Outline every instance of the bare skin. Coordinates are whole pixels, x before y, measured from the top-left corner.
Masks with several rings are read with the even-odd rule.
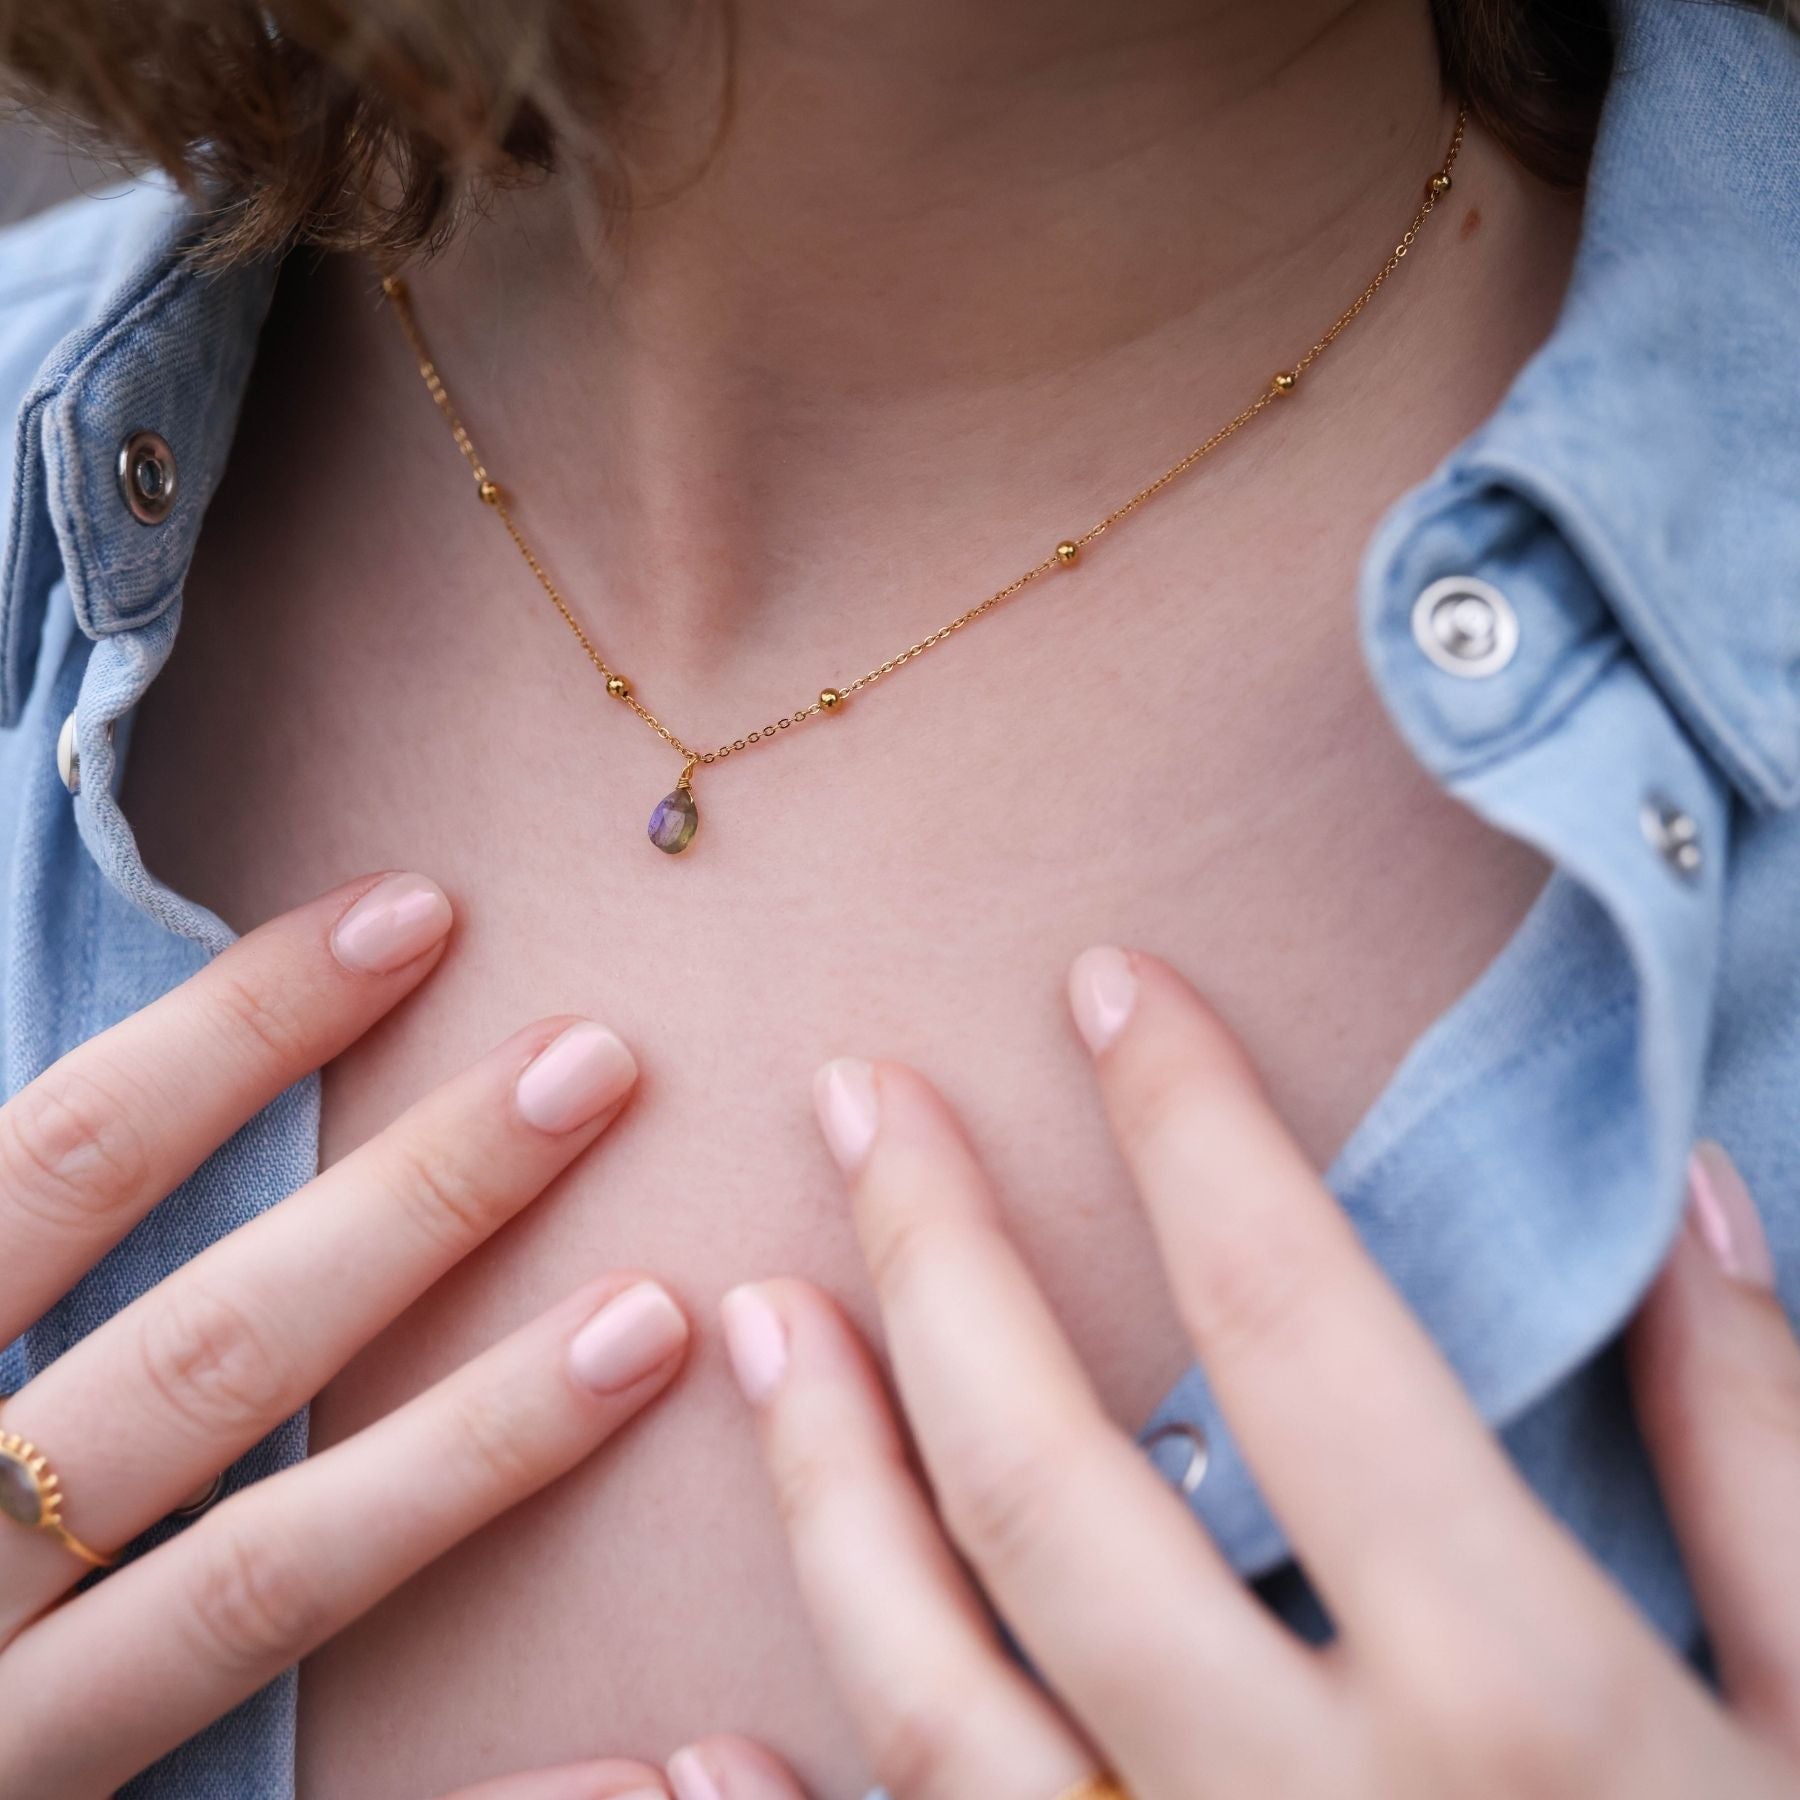
[[[701,778],[702,837],[680,862],[648,847],[643,822],[679,764],[608,698],[472,491],[362,266],[296,269],[201,548],[176,657],[143,706],[125,796],[153,869],[242,927],[360,867],[422,867],[450,889],[465,923],[432,987],[329,1073],[323,1154],[331,1160],[521,1017],[568,1010],[606,1019],[638,1050],[641,1090],[602,1148],[379,1340],[318,1402],[314,1439],[331,1443],[526,1319],[586,1272],[656,1269],[701,1319],[724,1288],[773,1271],[806,1274],[870,1317],[838,1186],[809,1123],[808,1080],[824,1056],[873,1048],[922,1063],[971,1120],[1025,1250],[1117,1416],[1141,1418],[1190,1356],[1060,1009],[1061,970],[1091,940],[1147,944],[1190,972],[1255,1053],[1308,1154],[1328,1161],[1414,1038],[1486,966],[1539,891],[1537,859],[1464,815],[1411,764],[1370,688],[1355,641],[1355,570],[1375,520],[1488,412],[1555,317],[1577,218],[1476,136],[1424,246],[1290,403],[1086,560],[848,708]],[[716,743],[868,667],[997,586],[1199,440],[1316,335],[1386,254],[1449,134],[1423,6],[1012,5],[761,2],[740,8],[740,105],[718,156],[683,185],[709,78],[677,58],[656,106],[669,150],[639,181],[646,204],[597,250],[570,177],[503,198],[469,240],[414,280],[420,315],[496,473],[608,656],[685,732]],[[309,1663],[302,1683],[301,1791],[334,1797],[425,1795],[506,1770],[611,1751],[657,1758],[702,1731],[742,1727],[781,1749],[821,1794],[854,1792],[862,1762],[815,1657],[742,1412],[705,1344],[679,1391],[625,1442],[436,1567]]]

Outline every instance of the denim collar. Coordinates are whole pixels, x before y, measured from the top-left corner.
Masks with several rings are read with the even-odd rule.
[[[1418,532],[1484,485],[1526,495],[1557,525],[1688,727],[1757,807],[1800,801],[1800,336],[1790,310],[1800,279],[1800,45],[1774,22],[1739,7],[1629,0],[1619,8],[1620,51],[1594,163],[1573,283],[1556,329],[1489,420],[1397,512]],[[224,468],[277,270],[271,261],[209,274],[183,259],[196,225],[187,207],[162,191],[135,205],[103,258],[91,319],[54,347],[18,418],[0,590],[0,724],[17,718],[51,586],[65,577],[80,629],[95,639],[148,624],[177,599],[208,503]],[[139,428],[161,433],[181,469],[181,497],[163,525],[139,525],[121,498],[115,462],[123,439]]]
[[[224,469],[278,267],[270,260],[210,274],[196,269],[187,256],[199,223],[190,208],[161,184],[147,184],[92,202],[95,231],[70,253],[70,280],[86,274],[99,301],[96,316],[56,343],[19,412],[12,449],[11,500],[0,581],[0,725],[13,725],[28,690],[49,589],[64,578],[81,631],[95,639],[149,624],[178,599],[209,502]],[[141,525],[125,505],[117,467],[122,444],[138,430],[154,430],[170,444],[181,479],[176,504],[161,524]]]
[[[1555,525],[1684,723],[1754,806],[1771,809],[1800,802],[1800,181],[1800,36],[1745,8],[1641,0],[1620,10],[1620,52],[1591,174],[1577,263],[1559,324],[1487,423],[1454,452],[1418,499],[1417,525],[1483,490],[1509,491],[1530,501]]]

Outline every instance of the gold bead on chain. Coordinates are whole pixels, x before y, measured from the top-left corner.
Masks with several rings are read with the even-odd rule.
[[[649,820],[649,841],[668,854],[680,854],[693,842],[699,823],[691,786],[695,770],[771,740],[815,716],[839,713],[852,696],[903,668],[1052,570],[1075,568],[1087,547],[1212,453],[1276,401],[1294,395],[1305,372],[1368,305],[1411,250],[1434,208],[1452,189],[1452,170],[1464,141],[1468,114],[1459,108],[1449,146],[1403,236],[1373,278],[1299,361],[1275,373],[1261,394],[1196,447],[1080,535],[1059,541],[1048,556],[926,637],[848,683],[820,688],[814,701],[706,752],[693,749],[638,699],[629,680],[608,664],[520,531],[503,488],[490,477],[427,349],[403,278],[385,274],[381,285],[418,365],[419,373],[473,476],[479,500],[496,512],[524,562],[605,684],[607,693],[628,708],[683,760],[675,788],[658,803]]]

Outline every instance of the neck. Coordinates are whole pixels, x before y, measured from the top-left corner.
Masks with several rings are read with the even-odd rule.
[[[1250,8],[1235,0],[986,0],[919,0],[900,8],[870,0],[748,0],[739,8],[731,107],[715,138],[717,82],[697,51],[665,78],[632,187],[644,205],[620,219],[602,280],[637,345],[748,362],[786,393],[867,399],[1040,376],[1136,342],[1176,321],[1266,312],[1277,275],[1304,268],[1323,286],[1342,255],[1359,266],[1413,196],[1447,129],[1428,14],[1421,0],[1292,0]]]
[[[663,73],[639,98],[631,138],[631,204],[602,231],[574,173],[505,198],[464,247],[416,283],[424,324],[490,458],[566,568],[572,539],[605,538],[605,606],[650,606],[681,631],[757,618],[787,596],[814,610],[832,602],[800,578],[828,544],[851,535],[909,562],[948,594],[971,560],[1031,562],[1068,522],[1100,511],[1232,411],[1315,338],[1387,253],[1447,139],[1453,110],[1440,90],[1428,11],[1421,0],[1126,0],[1101,8],[1083,0],[745,0],[736,8],[729,103],[721,123],[716,43],[667,45]],[[930,547],[946,539],[958,553],[936,567]]]

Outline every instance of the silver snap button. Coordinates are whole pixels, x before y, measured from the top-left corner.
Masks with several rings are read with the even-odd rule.
[[[1511,662],[1519,644],[1519,628],[1516,614],[1504,596],[1491,585],[1473,577],[1454,576],[1432,583],[1416,600],[1412,615],[1412,631],[1417,644],[1434,666],[1458,678],[1477,678],[1495,674]]]
[[[1704,860],[1698,825],[1690,814],[1664,797],[1652,794],[1645,802],[1640,812],[1640,823],[1646,840],[1671,870],[1684,881],[1693,882],[1702,871]]]
[[[56,764],[58,774],[70,795],[78,795],[80,786],[80,769],[77,736],[77,714],[72,711],[65,719],[60,729],[56,746]]]
[[[1177,1486],[1183,1495],[1191,1497],[1203,1482],[1210,1459],[1210,1448],[1205,1434],[1195,1426],[1179,1423],[1163,1426],[1150,1433],[1142,1440],[1144,1448]],[[1158,1455],[1166,1446],[1174,1446],[1182,1452],[1177,1475],[1175,1459]]]
[[[135,518],[147,526],[161,523],[173,508],[178,492],[178,473],[173,453],[164,439],[152,431],[137,431],[128,436],[121,446],[118,459],[118,477],[124,500]]]

